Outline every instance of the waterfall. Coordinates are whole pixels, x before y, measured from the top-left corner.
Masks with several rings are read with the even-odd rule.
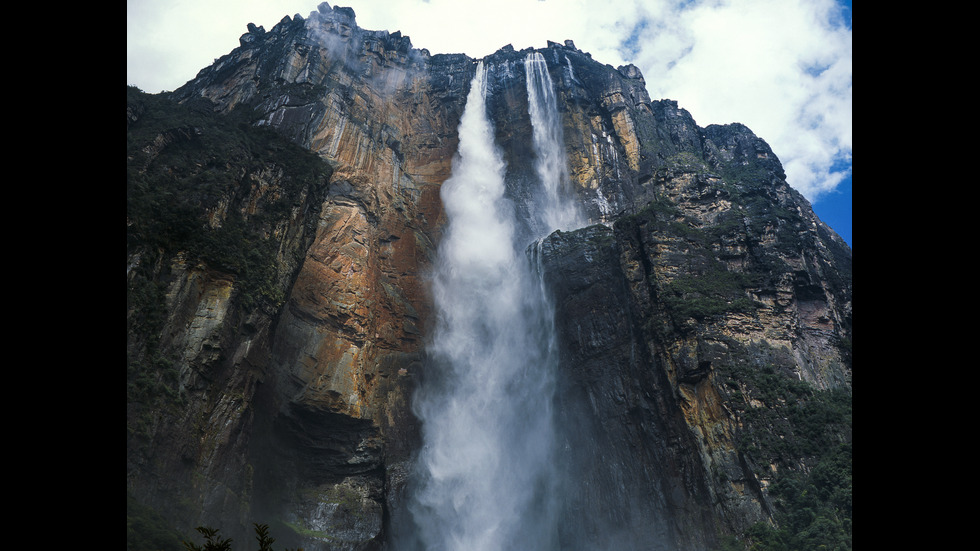
[[[541,188],[538,198],[540,213],[539,226],[544,228],[543,236],[556,229],[567,230],[581,227],[585,220],[568,190],[569,175],[561,122],[554,87],[543,55],[534,51],[525,57],[525,71],[527,83],[529,110],[532,123],[534,148],[536,156],[535,167]]]
[[[428,351],[431,363],[414,397],[413,407],[422,424],[422,446],[416,462],[416,485],[410,506],[418,546],[426,550],[464,551],[549,550],[557,546],[555,455],[553,413],[555,362],[552,311],[543,290],[536,251],[543,233],[532,237],[539,241],[526,255],[527,243],[517,236],[515,207],[505,196],[506,165],[494,139],[494,129],[486,110],[488,68],[479,62],[459,125],[459,143],[450,178],[442,185],[441,194],[448,222],[439,247],[432,283],[436,325]],[[554,93],[540,54],[527,60],[528,90],[540,187],[535,199],[540,226],[545,232],[574,223],[573,211],[559,193],[567,174],[557,123]]]

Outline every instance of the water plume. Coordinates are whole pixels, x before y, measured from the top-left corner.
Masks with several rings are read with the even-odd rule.
[[[450,178],[442,185],[441,194],[448,221],[438,252],[432,283],[436,325],[428,351],[431,360],[425,380],[414,397],[413,406],[423,425],[423,445],[417,460],[417,483],[410,507],[420,547],[427,550],[499,551],[512,549],[554,550],[557,544],[554,413],[555,353],[552,313],[536,263],[535,246],[526,253],[526,236],[517,237],[516,206],[505,197],[506,168],[486,109],[488,68],[479,62],[459,126],[459,146]],[[574,208],[561,195],[567,176],[552,85],[541,55],[527,58],[528,91],[540,188],[534,195],[535,241],[559,226],[567,229],[578,222]]]

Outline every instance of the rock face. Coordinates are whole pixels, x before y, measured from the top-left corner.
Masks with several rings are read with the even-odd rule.
[[[412,391],[425,366],[425,341],[431,314],[425,281],[444,220],[438,190],[450,174],[459,124],[476,61],[462,55],[430,55],[396,32],[362,30],[355,23],[353,9],[322,5],[307,17],[286,17],[269,31],[250,25],[240,45],[167,98],[130,99],[128,115],[131,143],[138,129],[149,137],[130,149],[130,288],[128,489],[137,500],[164,513],[171,525],[188,534],[201,523],[216,526],[239,542],[249,541],[252,522],[268,522],[282,545],[324,549],[385,549],[402,501],[419,428],[410,408]],[[561,341],[560,408],[566,454],[560,469],[583,483],[569,488],[562,539],[589,549],[707,549],[775,516],[767,485],[778,469],[808,470],[809,455],[775,457],[749,437],[764,426],[754,411],[778,406],[749,373],[764,372],[805,384],[814,392],[851,387],[851,251],[787,184],[781,165],[766,143],[740,124],[702,128],[672,100],[651,101],[637,68],[602,65],[568,41],[541,49],[556,87],[571,180],[592,226],[549,236],[541,248]],[[482,61],[489,67],[488,112],[506,163],[508,191],[519,207],[534,174],[522,52],[507,46]],[[177,187],[209,190],[172,216],[267,254],[266,261],[228,261],[174,228],[170,240],[153,239],[162,226],[138,223],[137,202],[164,179]],[[238,121],[238,131],[279,137],[264,149],[245,139],[237,164],[230,154],[204,155],[223,121]],[[155,103],[172,100],[202,118],[193,123],[152,126]],[[170,157],[194,157],[185,169]]]

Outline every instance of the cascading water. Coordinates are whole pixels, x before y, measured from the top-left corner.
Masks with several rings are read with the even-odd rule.
[[[525,57],[525,72],[527,83],[529,110],[532,123],[534,148],[536,154],[535,167],[541,188],[536,200],[540,210],[538,226],[544,230],[538,237],[542,237],[556,229],[566,230],[580,227],[585,222],[576,203],[569,197],[567,190],[569,178],[560,116],[558,112],[556,96],[544,56],[537,52],[532,52]]]
[[[567,176],[552,86],[541,54],[532,54],[525,62],[540,188],[533,213],[539,220],[531,224],[539,235],[517,236],[514,205],[505,198],[505,164],[495,143],[492,123],[486,118],[487,68],[480,62],[473,80],[459,128],[459,147],[451,176],[440,190],[448,222],[440,247],[432,284],[437,323],[429,351],[432,362],[427,376],[415,395],[414,408],[423,424],[423,445],[417,461],[418,483],[410,506],[420,547],[427,550],[503,551],[512,549],[549,550],[557,545],[555,458],[555,433],[553,424],[554,362],[552,311],[543,292],[540,276],[525,251],[529,244],[557,228],[578,223],[559,190]]]

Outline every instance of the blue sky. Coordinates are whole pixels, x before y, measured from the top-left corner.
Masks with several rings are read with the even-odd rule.
[[[817,201],[812,203],[813,208],[818,217],[836,231],[848,244],[852,247],[852,186],[851,163],[849,160],[841,165],[841,169],[846,171],[847,175],[835,189],[817,198]],[[846,26],[849,30],[852,24],[851,19],[852,2],[849,0],[838,3]]]
[[[818,216],[851,244],[851,2],[838,0],[493,0],[349,0],[329,3],[354,8],[358,25],[365,29],[399,31],[411,38],[414,47],[437,53],[461,53],[480,58],[509,43],[516,48],[544,47],[547,41],[571,40],[598,61],[616,66],[631,62],[642,70],[651,99],[671,99],[690,112],[699,126],[740,122],[768,142],[786,169],[788,183],[809,199]],[[319,0],[127,0],[127,82],[151,93],[174,89],[195,77],[197,72],[236,47],[249,22],[270,29],[285,16],[307,15],[318,7]]]
[[[849,162],[847,168],[848,174],[835,189],[820,196],[817,201],[812,203],[813,210],[820,219],[827,224],[846,241],[848,245],[852,246],[851,236],[852,232],[852,197],[850,167]]]

